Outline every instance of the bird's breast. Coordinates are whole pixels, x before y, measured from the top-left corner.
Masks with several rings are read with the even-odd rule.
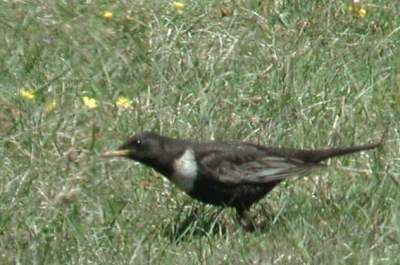
[[[191,149],[186,149],[180,157],[174,160],[173,165],[173,172],[171,180],[174,183],[182,190],[188,193],[193,189],[198,173],[198,167],[197,162],[195,158],[194,151]]]

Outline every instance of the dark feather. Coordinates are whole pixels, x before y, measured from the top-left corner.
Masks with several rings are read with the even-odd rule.
[[[232,184],[250,183],[257,184],[268,183],[302,175],[314,167],[321,166],[320,162],[333,157],[375,148],[380,145],[380,142],[376,143],[342,148],[307,150],[303,150],[279,148],[272,148],[246,143],[221,143],[213,147],[208,145],[203,153],[201,148],[196,148],[200,167],[199,177],[210,178],[221,183]]]

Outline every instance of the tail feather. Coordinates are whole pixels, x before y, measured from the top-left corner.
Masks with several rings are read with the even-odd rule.
[[[294,157],[308,163],[318,163],[324,160],[334,157],[358,152],[373,149],[378,147],[382,145],[382,139],[381,141],[369,144],[347,147],[340,148],[309,150],[300,150],[294,153]]]

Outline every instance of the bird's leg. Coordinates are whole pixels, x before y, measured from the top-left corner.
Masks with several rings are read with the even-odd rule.
[[[256,226],[254,222],[250,216],[249,209],[249,207],[246,207],[242,205],[236,207],[237,215],[238,220],[240,224],[246,231],[250,231],[250,232],[254,230]]]

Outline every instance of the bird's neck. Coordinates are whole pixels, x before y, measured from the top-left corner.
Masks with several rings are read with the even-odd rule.
[[[146,165],[152,168],[158,172],[169,178],[173,172],[173,169],[170,162],[169,163],[168,159],[145,159],[141,161],[139,161]]]

